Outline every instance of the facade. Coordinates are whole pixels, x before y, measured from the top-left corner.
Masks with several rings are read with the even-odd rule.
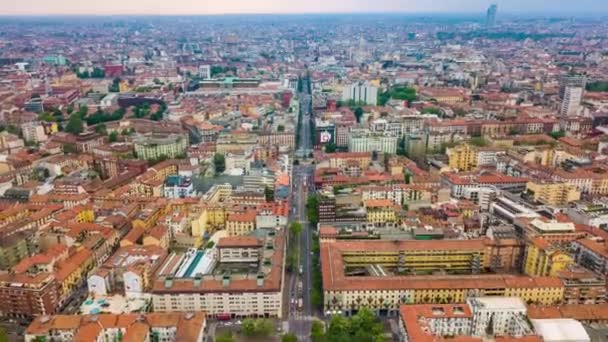
[[[261,257],[260,250],[263,246],[261,240],[255,237],[242,236],[242,237],[223,238],[219,240],[217,247],[219,254],[219,263],[227,262],[250,263],[257,263]]]
[[[374,223],[384,224],[397,221],[396,220],[395,206],[392,201],[388,200],[375,200],[371,199],[364,202],[365,207],[367,212],[367,221]]]
[[[483,274],[483,268],[490,263],[492,252],[484,242],[476,240],[400,241],[368,241],[363,242],[345,241],[325,242],[321,244],[321,259],[324,295],[324,313],[328,315],[335,314],[352,315],[361,307],[366,307],[383,316],[396,315],[401,304],[431,304],[461,303],[471,297],[490,297],[503,296],[520,298],[525,302],[549,305],[561,302],[564,297],[564,286],[560,279],[553,277],[532,277],[505,275]],[[375,274],[364,276],[349,276],[345,270],[365,269],[373,264]],[[439,270],[445,275],[431,275]],[[389,272],[393,272],[393,276],[383,276]]]
[[[48,341],[157,341],[176,342],[183,341],[204,342],[206,331],[206,318],[204,312],[188,313],[184,312],[180,313],[121,314],[81,315],[58,315],[37,317],[28,327],[25,332],[25,342]]]
[[[573,75],[575,76],[565,76],[560,79],[560,96],[562,100],[560,108],[560,115],[563,117],[578,116],[580,110],[586,84],[587,81],[585,76]]]
[[[196,191],[195,193],[194,188],[191,177],[182,176],[174,175],[169,177],[165,180],[164,187],[164,197],[173,199],[180,198],[192,197],[196,196]]]
[[[553,206],[564,206],[572,202],[580,200],[581,194],[574,185],[562,182],[542,182],[532,181],[527,184],[526,191],[532,194],[534,201]]]
[[[580,265],[592,271],[605,276],[608,275],[608,242],[600,242],[586,238],[584,239],[580,239],[572,242],[573,252],[575,261]]]
[[[168,258],[166,263],[158,270],[152,290],[153,311],[169,312],[182,311],[205,311],[209,317],[219,318],[252,317],[276,317],[281,318],[283,313],[283,296],[285,257],[285,234],[281,231],[269,230],[263,235],[255,234],[262,242],[262,247],[257,249],[261,261],[254,277],[249,272],[243,273],[234,271],[229,274],[214,274],[213,268],[199,274],[189,273],[183,274],[174,257]],[[241,237],[219,242],[219,249],[227,248],[232,249],[235,244],[241,245]],[[230,262],[221,262],[215,267],[230,268],[235,255],[230,251],[223,254],[229,258]],[[236,253],[239,258],[244,257],[242,250]],[[245,245],[252,245],[248,241]]]
[[[378,88],[375,86],[373,86],[370,82],[361,81],[350,84],[344,87],[342,98],[343,101],[355,101],[355,103],[362,103],[368,105],[377,105]]]
[[[156,135],[143,136],[136,139],[134,143],[134,148],[138,159],[149,160],[159,159],[163,157],[168,158],[174,158],[186,154],[186,151],[189,145],[187,136],[185,135],[170,134],[161,136]]]
[[[52,273],[42,272],[35,275],[21,274],[6,274],[0,275],[0,315],[4,317],[25,318],[27,319],[42,315],[55,314],[60,300],[60,290],[59,285]]]
[[[496,24],[496,18],[498,7],[496,4],[492,4],[488,9],[487,11],[486,18],[486,27],[489,28],[494,28]]]
[[[24,140],[28,142],[32,142],[36,143],[43,142],[48,140],[44,127],[38,122],[28,122],[21,125],[22,132]]]
[[[359,153],[360,152],[371,152],[395,154],[397,149],[397,144],[398,140],[397,136],[392,135],[388,133],[374,133],[367,131],[352,131],[349,136],[348,145],[349,152]]]
[[[557,276],[558,273],[566,269],[574,263],[567,251],[563,250],[556,245],[552,245],[542,238],[538,237],[535,237],[528,242],[525,259],[524,269],[524,273],[531,276]]]
[[[464,144],[454,148],[447,149],[446,154],[449,160],[449,167],[457,170],[466,172],[471,170],[477,167],[478,158],[476,149],[468,144]]]
[[[229,236],[239,236],[246,235],[255,230],[256,226],[256,219],[257,213],[254,211],[249,211],[244,213],[237,213],[229,214],[226,223],[226,230]]]

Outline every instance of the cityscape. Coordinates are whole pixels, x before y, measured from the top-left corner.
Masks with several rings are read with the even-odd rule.
[[[0,6],[0,341],[53,342],[190,342],[606,342],[608,336],[608,2],[584,0],[575,3],[558,0],[325,1],[226,0],[222,3],[141,1],[83,3],[73,0],[6,0]]]

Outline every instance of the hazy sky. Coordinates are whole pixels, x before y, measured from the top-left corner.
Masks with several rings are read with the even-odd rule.
[[[558,13],[589,13],[608,12],[608,0],[443,0],[0,0],[0,14],[6,15],[25,14],[95,14],[99,15],[110,14],[223,14],[246,13],[324,13],[349,12],[483,12],[490,3],[498,3],[499,11],[515,13],[543,12]]]

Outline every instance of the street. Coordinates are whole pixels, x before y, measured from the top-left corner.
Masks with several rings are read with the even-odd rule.
[[[294,209],[289,222],[299,221],[302,225],[302,231],[299,237],[300,249],[300,265],[302,272],[293,271],[291,278],[288,288],[289,294],[289,330],[297,335],[298,339],[304,341],[309,339],[311,323],[314,318],[311,302],[312,272],[311,240],[313,227],[307,221],[306,203],[310,189],[314,189],[314,165],[309,165],[302,161],[299,165],[294,165],[293,171],[292,204]],[[300,106],[303,112],[298,151],[298,155],[305,156],[312,152],[311,129],[310,131],[312,117],[311,108],[312,97],[309,92],[309,79],[303,79],[303,91],[299,94],[300,100]],[[301,281],[302,286],[299,292],[297,283]],[[297,304],[301,298],[301,308]]]

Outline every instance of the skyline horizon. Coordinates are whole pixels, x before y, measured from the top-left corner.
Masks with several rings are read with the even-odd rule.
[[[373,4],[363,0],[335,0],[331,1],[315,0],[304,1],[300,0],[285,2],[277,0],[226,0],[221,3],[210,3],[193,0],[175,0],[170,3],[160,0],[132,0],[125,3],[120,0],[107,0],[103,3],[82,3],[76,0],[55,0],[51,2],[40,0],[10,0],[0,5],[0,17],[45,16],[200,16],[247,15],[289,15],[356,14],[475,14],[484,15],[490,5],[496,4],[500,15],[594,15],[608,15],[608,3],[597,3],[597,0],[579,0],[576,6],[565,0],[554,0],[549,3],[545,0],[449,0],[435,1],[431,3],[421,0],[394,1],[386,0],[376,0]]]

